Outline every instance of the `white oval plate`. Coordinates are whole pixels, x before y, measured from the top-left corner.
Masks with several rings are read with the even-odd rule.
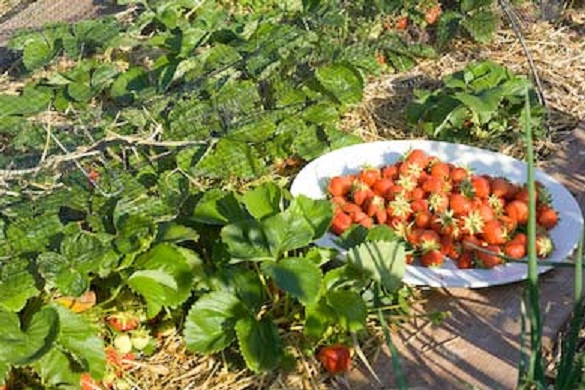
[[[448,162],[469,167],[479,174],[501,175],[515,182],[526,182],[527,173],[525,163],[505,155],[465,145],[423,140],[409,140],[405,141],[385,141],[359,144],[339,149],[319,157],[303,168],[292,183],[291,192],[294,196],[302,194],[314,199],[326,198],[325,189],[329,178],[338,175],[344,175],[357,172],[365,165],[380,167],[395,162],[408,150],[417,148]],[[489,270],[481,269],[461,270],[456,267],[454,261],[448,260],[439,268],[430,268],[418,266],[407,266],[404,282],[411,285],[438,287],[456,287],[479,288],[510,283],[527,279],[527,265],[520,263],[509,263]],[[577,202],[568,190],[554,178],[537,169],[535,175],[547,188],[551,195],[554,208],[559,212],[560,220],[558,225],[549,232],[555,244],[555,249],[547,260],[559,262],[566,260],[576,247],[583,224],[583,215]],[[334,244],[332,234],[328,233],[314,243],[320,246],[340,248]],[[547,272],[551,267],[539,267],[539,272]]]

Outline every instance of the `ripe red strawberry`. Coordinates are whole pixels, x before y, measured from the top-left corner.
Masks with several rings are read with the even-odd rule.
[[[426,195],[424,190],[422,188],[418,187],[417,187],[413,189],[411,193],[411,198],[414,200],[422,200],[424,199]]]
[[[413,212],[416,213],[429,210],[428,209],[428,204],[427,200],[421,199],[414,199],[410,205]]]
[[[365,208],[366,214],[370,217],[372,217],[377,214],[379,210],[383,210],[385,208],[385,204],[384,199],[379,196],[375,195],[374,196],[366,201]]]
[[[451,237],[447,236],[441,236],[441,240],[440,245],[441,245],[440,250],[444,255],[452,259],[458,258],[461,250],[461,246],[455,243]]]
[[[495,214],[493,210],[488,204],[484,203],[483,203],[476,207],[476,209],[478,213],[481,217],[484,222],[486,222],[491,221],[495,219]]]
[[[340,207],[347,203],[347,200],[342,196],[335,196],[331,198],[331,202],[338,207]]]
[[[503,263],[503,259],[497,255],[501,254],[501,250],[499,246],[495,245],[489,245],[483,248],[486,251],[476,250],[475,256],[478,264],[481,268],[490,269],[494,267]]]
[[[381,173],[379,169],[372,167],[367,167],[358,173],[358,180],[366,184],[370,187],[379,179],[381,178]]]
[[[523,258],[526,254],[526,249],[525,245],[519,242],[513,240],[508,242],[507,242],[504,247],[504,254],[509,257],[515,259],[519,259]]]
[[[467,250],[463,250],[457,260],[457,267],[460,269],[468,269],[473,268],[474,264],[474,252]]]
[[[134,330],[138,327],[139,323],[138,317],[132,314],[128,313],[119,313],[109,316],[107,319],[108,324],[117,331],[121,332],[125,332],[129,331]]]
[[[485,223],[483,231],[483,237],[485,241],[489,244],[496,245],[500,245],[506,243],[506,232],[504,228],[499,221],[493,220]]]
[[[430,250],[426,252],[424,252],[421,256],[421,264],[426,267],[437,267],[443,264],[444,260],[444,257],[442,253],[438,250]]]
[[[429,162],[429,157],[426,152],[420,149],[414,149],[409,151],[406,155],[405,159],[405,163],[410,163],[415,164],[421,168],[425,168]]]
[[[394,184],[394,183],[391,179],[385,178],[381,178],[374,183],[372,187],[373,192],[377,195],[380,196],[384,197],[385,195],[388,191]]]
[[[343,345],[334,345],[330,346],[326,346],[321,348],[318,353],[317,358],[328,373],[333,375],[348,372],[351,366],[351,356],[349,348]]]
[[[516,220],[519,224],[523,224],[527,223],[529,211],[527,203],[521,200],[514,200],[506,205],[505,210],[508,216]]]
[[[415,219],[414,223],[416,227],[421,228],[427,228],[430,226],[432,219],[432,214],[428,211],[422,211],[415,214]]]
[[[95,381],[88,372],[81,373],[80,384],[82,390],[92,390],[101,389],[99,382]],[[6,388],[3,385],[0,389]]]
[[[337,212],[334,217],[331,224],[331,230],[334,234],[339,235],[343,234],[343,232],[350,228],[352,223],[352,218],[348,215],[342,212]]]
[[[396,23],[396,29],[399,30],[406,30],[406,29],[408,26],[409,22],[408,17],[402,17],[398,19]]]
[[[513,185],[506,179],[501,177],[497,177],[492,179],[490,185],[491,189],[491,193],[495,196],[501,198],[508,198],[512,194],[514,190]]]
[[[342,197],[346,195],[351,191],[352,187],[352,180],[345,176],[334,176],[329,180],[328,189],[329,193],[334,197],[338,196]]]
[[[469,175],[469,173],[465,168],[459,167],[455,167],[451,170],[450,174],[450,178],[452,182],[456,184],[460,183],[466,179]]]
[[[473,187],[475,196],[477,198],[487,198],[490,194],[490,185],[489,181],[485,177],[473,175],[471,179],[471,183]]]
[[[445,180],[436,176],[430,176],[426,178],[426,179],[422,184],[422,188],[425,192],[430,193],[434,193],[445,192],[443,191],[445,184]]]
[[[408,229],[406,233],[406,240],[414,246],[418,246],[419,243],[420,245],[420,238],[423,233],[426,229],[415,228],[413,229]]]
[[[351,217],[353,222],[358,223],[367,218],[369,218],[366,213],[362,212],[364,211],[360,211],[355,213],[350,214],[350,218]]]
[[[558,214],[556,210],[549,206],[543,205],[537,211],[537,220],[538,224],[548,230],[549,230],[556,226],[558,222]]]
[[[387,213],[385,209],[381,209],[377,211],[375,215],[375,219],[378,224],[382,225],[386,223],[388,219],[388,217]]]
[[[397,197],[405,193],[405,189],[401,186],[395,183],[395,184],[391,186],[385,194],[384,198],[389,201],[393,200]]]
[[[445,180],[449,178],[450,177],[451,169],[448,163],[438,162],[431,166],[430,172],[431,176],[439,178],[443,180]]]
[[[514,198],[516,200],[523,201],[521,202],[528,203],[529,201],[529,195],[528,190],[526,185],[524,185],[515,193]],[[538,195],[537,197],[537,202],[538,200]]]
[[[527,238],[526,234],[522,233],[517,233],[513,238],[511,241],[517,242],[525,246],[526,246],[527,242]]]
[[[365,204],[366,200],[370,198],[374,195],[372,191],[366,184],[358,182],[354,187],[352,194],[352,198],[355,204],[359,206],[363,206]]]
[[[393,180],[397,178],[399,173],[399,168],[395,165],[389,165],[384,167],[383,167],[381,171],[381,174],[383,178],[387,178]]]
[[[374,222],[372,218],[370,217],[366,217],[357,222],[359,224],[368,229],[372,228],[374,224]]]
[[[451,194],[449,198],[449,205],[455,216],[460,216],[468,214],[472,207],[471,203],[467,197],[460,193]]]

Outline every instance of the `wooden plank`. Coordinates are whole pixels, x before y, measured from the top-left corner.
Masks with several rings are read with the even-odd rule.
[[[448,310],[452,314],[438,325],[432,325],[429,320],[413,319],[392,336],[400,355],[409,388],[432,389],[469,389],[471,385],[481,389],[511,389],[516,387],[518,375],[517,367],[520,356],[520,299],[523,289],[522,282],[483,289],[430,289],[425,294],[426,302],[414,308],[415,315]],[[573,269],[565,268],[550,271],[540,278],[541,306],[545,311],[543,335],[543,347],[549,351],[553,348],[559,333],[567,324],[572,314],[573,294]],[[563,183],[575,196],[584,211],[585,207],[585,123],[581,123],[572,133],[561,151],[544,164],[543,169]],[[389,351],[384,345],[378,357],[372,364],[386,388],[395,388],[395,383]],[[349,375],[353,389],[381,389],[363,367],[358,367]]]

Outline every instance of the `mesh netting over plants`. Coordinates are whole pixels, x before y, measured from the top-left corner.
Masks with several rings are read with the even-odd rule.
[[[433,1],[246,1],[120,0],[115,13],[97,18],[49,24],[40,29],[13,31],[1,52],[15,59],[1,64],[0,87],[0,323],[6,338],[0,337],[0,382],[16,389],[37,385],[58,389],[79,384],[149,389],[327,388],[346,384],[343,376],[330,376],[322,369],[323,357],[314,352],[328,344],[351,345],[355,364],[363,364],[381,347],[384,326],[397,327],[406,317],[418,293],[410,287],[391,283],[372,266],[350,266],[337,260],[335,251],[310,244],[328,230],[334,212],[329,201],[290,196],[289,185],[303,165],[328,152],[365,141],[422,138],[469,144],[519,157],[524,155],[523,111],[528,97],[537,153],[544,159],[585,114],[584,10],[569,7],[556,22],[543,22],[530,4],[517,5],[518,21],[543,85],[536,89],[522,44],[494,1],[437,2]],[[17,19],[17,1],[0,2],[0,38],[5,14]],[[393,272],[400,278],[405,259]]]

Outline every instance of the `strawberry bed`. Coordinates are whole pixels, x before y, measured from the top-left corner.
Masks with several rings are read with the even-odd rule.
[[[318,2],[204,2],[124,0],[129,9],[121,15],[16,34],[9,45],[23,57],[0,82],[0,137],[3,141],[0,176],[0,380],[10,389],[37,388],[262,388],[271,387],[314,388],[330,386],[379,344],[380,334],[407,318],[416,291],[402,283],[411,252],[421,256],[417,261],[436,266],[445,257],[473,256],[468,265],[496,266],[502,259],[484,251],[501,250],[509,257],[521,257],[519,251],[526,215],[523,184],[471,173],[414,151],[398,164],[365,169],[352,178],[330,179],[332,201],[291,194],[288,186],[302,167],[330,151],[385,136],[386,127],[367,133],[369,96],[368,88],[391,73],[400,74],[463,45],[487,42],[497,30],[498,15],[492,2],[466,2],[442,7],[437,2],[417,1],[389,4]],[[501,139],[517,156],[524,136],[522,114],[537,131],[534,140],[544,153],[550,134],[533,85],[525,78],[487,60],[460,67],[444,80],[444,89],[419,91],[403,115],[403,138],[425,137],[486,146],[486,140]],[[343,261],[337,249],[313,245],[331,229],[354,244]],[[557,214],[540,195],[540,227],[552,228]]]

